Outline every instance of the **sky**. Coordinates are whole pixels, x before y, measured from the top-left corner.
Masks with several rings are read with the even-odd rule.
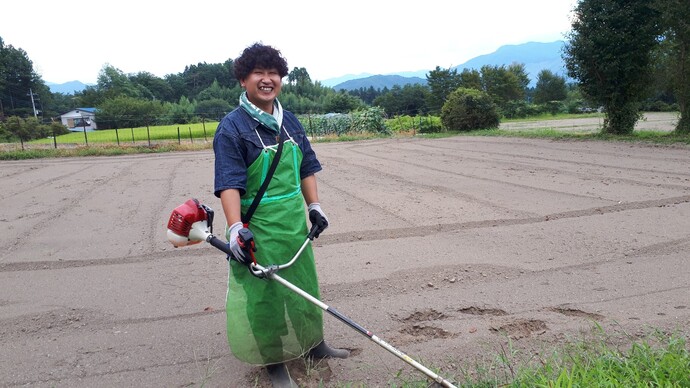
[[[76,80],[90,84],[95,83],[103,65],[111,65],[126,74],[148,72],[160,77],[183,72],[186,65],[202,63],[221,63],[239,56],[244,48],[257,41],[278,48],[287,60],[289,69],[304,66],[312,79],[321,81],[351,74],[380,74],[448,68],[461,64],[477,56],[491,53],[503,45],[563,40],[571,25],[571,12],[577,0],[488,0],[470,1],[432,0],[416,1],[356,0],[340,1],[294,0],[290,1],[260,0],[253,1],[211,0],[180,1],[122,0],[115,1],[83,0],[4,0],[0,8],[0,34],[5,44],[23,49],[45,82],[62,83]]]

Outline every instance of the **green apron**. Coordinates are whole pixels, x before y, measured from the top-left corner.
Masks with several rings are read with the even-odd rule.
[[[232,352],[238,359],[252,364],[265,365],[288,361],[300,357],[323,340],[322,310],[277,282],[253,276],[246,266],[230,260],[226,305],[228,342]],[[300,170],[302,152],[292,139],[285,141],[279,164],[265,193],[250,222],[249,229],[254,233],[257,263],[263,266],[286,263],[294,256],[306,239],[308,230],[301,187]],[[278,272],[281,277],[318,299],[319,295],[318,283],[312,248],[307,246],[295,263],[291,266]],[[265,148],[261,154],[248,168],[246,194],[241,198],[242,212],[246,212],[264,179],[275,154],[275,146]]]

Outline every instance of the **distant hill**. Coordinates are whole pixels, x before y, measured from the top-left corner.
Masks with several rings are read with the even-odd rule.
[[[356,90],[362,88],[367,89],[372,86],[375,89],[391,88],[396,85],[400,86],[404,86],[408,84],[426,84],[428,80],[417,77],[406,77],[398,75],[375,75],[364,78],[348,80],[333,87],[337,90]]]
[[[324,86],[328,87],[332,87],[350,80],[356,79],[360,79],[372,76],[374,74],[368,73],[362,73],[357,75],[353,74],[349,74],[342,76],[334,78],[330,78],[319,82]],[[404,74],[399,74],[402,75]]]
[[[561,56],[564,45],[564,41],[555,41],[557,42],[544,43],[532,42],[516,45],[508,45],[502,46],[493,53],[476,57],[460,65],[453,67],[460,73],[464,69],[474,69],[478,70],[485,65],[497,66],[504,65],[509,65],[515,62],[525,64],[525,69],[532,82],[530,86],[535,86],[539,71],[546,69],[560,76],[566,76],[566,71],[564,62]]]
[[[557,41],[548,43],[531,42],[515,45],[505,45],[500,47],[495,52],[473,58],[464,63],[454,67],[459,73],[464,69],[474,69],[478,70],[485,65],[498,66],[516,63],[522,63],[531,80],[530,86],[535,86],[538,74],[542,70],[547,69],[560,76],[566,76],[565,64],[562,58],[563,41]],[[394,74],[369,76],[356,78],[356,76],[345,76],[335,79],[326,80],[321,83],[326,86],[331,86],[335,89],[354,90],[361,88],[368,88],[372,86],[376,89],[391,88],[395,85],[403,86],[407,84],[413,84],[417,83],[426,84],[426,75],[430,70],[398,72]],[[338,84],[332,81],[346,79]]]
[[[46,82],[46,84],[49,88],[52,93],[73,94],[76,92],[80,92],[84,90],[88,85],[83,83],[79,81],[72,81],[68,82],[59,84],[50,82]]]

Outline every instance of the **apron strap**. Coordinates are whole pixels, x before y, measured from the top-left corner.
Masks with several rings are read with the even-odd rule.
[[[283,133],[286,129],[282,128],[280,132],[277,151],[267,173],[266,177],[256,194],[252,203],[245,214],[240,217],[245,227],[248,227],[249,223],[265,192],[274,174],[278,164],[279,163],[283,148],[283,140],[284,138]]]

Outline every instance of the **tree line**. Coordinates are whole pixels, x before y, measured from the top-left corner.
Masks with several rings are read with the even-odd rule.
[[[574,82],[567,83],[565,77],[546,70],[539,72],[535,87],[529,87],[530,80],[523,64],[516,63],[461,70],[437,67],[426,75],[427,85],[415,84],[382,89],[364,88],[347,92],[335,90],[311,79],[306,68],[294,68],[287,76],[280,102],[294,113],[343,113],[373,106],[382,108],[388,117],[399,115],[439,115],[452,92],[461,88],[477,90],[487,94],[501,117],[525,117],[542,113],[577,112],[599,109],[605,112],[604,131],[610,133],[630,133],[643,110],[677,110],[681,112],[677,131],[690,133],[689,101],[690,97],[690,65],[688,61],[690,30],[686,22],[690,13],[685,0],[580,0],[573,11],[572,29],[568,34],[564,52],[567,74]],[[6,122],[9,117],[16,116],[26,120],[32,117],[45,126],[63,113],[78,107],[97,107],[99,128],[121,128],[158,124],[184,124],[202,120],[217,120],[235,107],[242,89],[233,75],[233,59],[220,63],[188,65],[182,72],[159,77],[147,72],[128,74],[106,63],[98,74],[97,83],[73,94],[52,93],[37,73],[25,51],[7,44],[0,38],[0,122]],[[0,138],[25,137],[28,131],[8,133],[8,125],[1,125]],[[46,131],[33,131],[39,136]]]

